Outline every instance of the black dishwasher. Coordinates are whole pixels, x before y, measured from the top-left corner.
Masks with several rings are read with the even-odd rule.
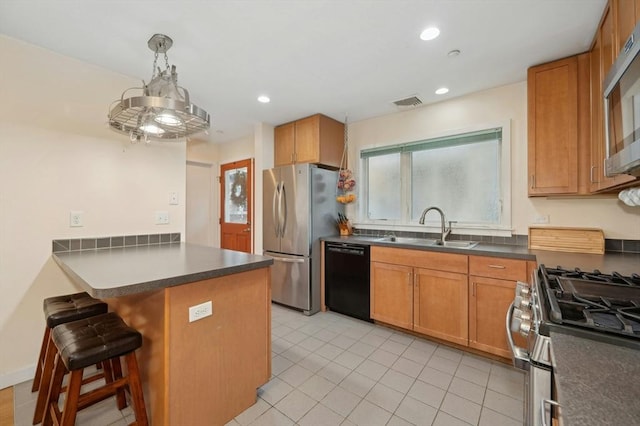
[[[347,243],[325,242],[325,304],[330,310],[363,320],[372,321],[370,317],[370,249],[369,245],[362,245]]]

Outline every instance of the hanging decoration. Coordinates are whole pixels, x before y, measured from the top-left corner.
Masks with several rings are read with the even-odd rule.
[[[353,192],[355,188],[356,182],[351,170],[347,168],[348,138],[348,117],[345,117],[344,134],[344,147],[340,165],[337,186],[337,193],[336,200],[341,203],[346,204],[354,202],[356,200],[356,196]]]

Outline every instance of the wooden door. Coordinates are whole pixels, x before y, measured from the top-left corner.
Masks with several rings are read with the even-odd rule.
[[[528,70],[528,150],[529,196],[557,194],[575,194],[578,188],[578,61],[576,56],[533,67]]]
[[[466,346],[468,345],[468,280],[466,274],[461,274],[416,268],[414,275],[414,331]]]
[[[274,166],[280,166],[294,163],[295,135],[295,123],[292,122],[276,127],[274,131]]]
[[[252,253],[253,231],[252,223],[253,213],[252,205],[253,169],[253,159],[247,159],[221,165],[220,177],[221,185],[221,213],[220,224],[221,248],[234,250]]]
[[[515,296],[515,282],[474,276],[470,276],[469,295],[469,346],[487,352],[510,359],[512,355],[508,346],[505,325],[505,320],[508,309]],[[518,335],[514,335],[516,339],[516,344],[522,347],[526,347],[526,342]]]
[[[295,153],[294,157],[296,163],[315,163],[319,162],[319,142],[320,124],[319,115],[315,115],[307,118],[296,121],[295,126]]]
[[[371,292],[370,296],[371,318],[385,323],[408,329],[412,329],[413,317],[413,268],[407,266],[390,264],[379,262],[371,262]]]

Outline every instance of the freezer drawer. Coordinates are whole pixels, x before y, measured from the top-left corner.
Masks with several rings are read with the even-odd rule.
[[[263,254],[273,258],[274,262],[271,269],[272,301],[288,306],[305,311],[310,311],[312,307],[311,300],[311,290],[310,279],[311,261],[310,257],[287,255],[269,252]]]

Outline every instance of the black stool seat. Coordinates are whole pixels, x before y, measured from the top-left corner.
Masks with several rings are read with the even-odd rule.
[[[52,330],[52,337],[62,360],[69,371],[81,369],[108,359],[121,356],[137,349],[142,346],[142,335],[136,330],[130,327],[116,314],[112,312],[59,325]]]
[[[98,299],[92,297],[85,292],[47,298],[43,302],[43,309],[47,324],[47,327],[52,328],[64,323],[75,321],[92,316],[106,313],[108,310],[108,305],[104,302]]]

